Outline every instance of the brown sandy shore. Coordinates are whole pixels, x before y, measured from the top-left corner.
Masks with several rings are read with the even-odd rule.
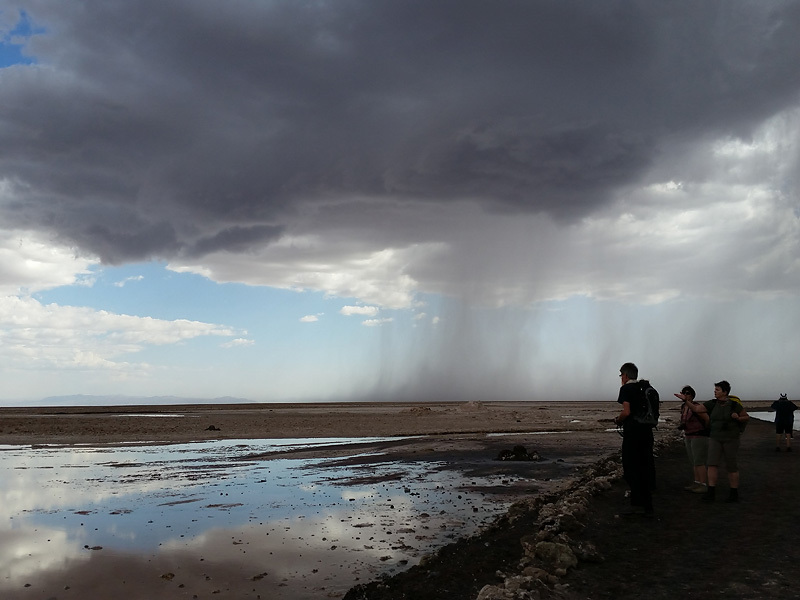
[[[617,407],[614,402],[539,403],[533,402],[489,402],[485,403],[380,403],[296,404],[24,408],[0,408],[0,445],[166,443],[221,439],[312,438],[416,436],[401,443],[383,442],[379,447],[399,460],[448,460],[468,470],[475,468],[475,457],[496,454],[499,444],[489,433],[519,432],[521,440],[534,441],[544,452],[589,456],[571,484],[573,488],[601,475],[612,483],[609,489],[593,493],[588,512],[578,516],[568,537],[593,543],[597,550],[561,577],[546,581],[521,578],[524,555],[522,539],[541,530],[541,507],[564,496],[568,489],[532,498],[525,497],[488,530],[445,547],[423,563],[393,577],[352,589],[345,599],[475,599],[487,585],[496,585],[494,598],[549,598],[664,597],[677,595],[690,598],[720,595],[736,598],[800,597],[800,577],[794,540],[800,509],[796,454],[776,453],[770,424],[755,422],[749,427],[742,446],[742,501],[738,504],[700,505],[698,497],[681,490],[690,478],[682,448],[676,441],[677,403],[664,403],[665,424],[659,428],[657,518],[648,522],[622,520],[618,517],[624,486],[617,478],[619,437],[608,432]],[[338,450],[335,446],[314,450],[315,455],[335,456]],[[557,431],[567,435],[526,437],[525,433]],[[747,403],[750,411],[762,409],[770,403]],[[536,567],[553,571],[552,565],[541,564]],[[723,478],[721,496],[728,491]],[[235,589],[227,597],[237,598]]]
[[[595,431],[606,427],[618,409],[613,402],[538,403],[534,402],[441,402],[417,403],[388,402],[384,403],[323,403],[84,407],[0,408],[0,444],[111,444],[137,442],[172,443],[224,439],[248,439],[365,437],[463,434],[479,436],[495,432],[574,431]]]

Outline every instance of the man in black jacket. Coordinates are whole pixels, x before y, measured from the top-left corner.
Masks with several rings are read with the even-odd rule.
[[[652,426],[641,424],[634,419],[633,415],[638,414],[643,410],[646,400],[644,391],[638,380],[638,368],[631,362],[623,364],[620,368],[621,385],[617,401],[622,407],[619,415],[615,418],[615,422],[622,425],[623,434],[622,451],[622,461],[624,477],[630,488],[630,508],[622,513],[625,516],[641,515],[647,517],[653,517],[652,493],[651,488],[655,479],[653,449],[654,439]]]

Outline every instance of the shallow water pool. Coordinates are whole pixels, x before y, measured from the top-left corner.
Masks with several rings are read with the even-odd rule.
[[[341,467],[341,459],[247,459],[253,455],[283,449],[345,443],[340,439],[317,440],[232,440],[174,445],[95,447],[0,447],[0,598],[35,598],[34,591],[70,590],[73,597],[133,588],[133,578],[157,578],[141,597],[172,597],[225,597],[225,578],[247,581],[253,598],[294,599],[342,596],[353,585],[408,567],[429,551],[476,531],[507,509],[509,503],[476,490],[509,484],[509,476],[465,479],[438,469],[435,463],[389,462],[369,465],[369,477],[356,467]],[[86,579],[106,580],[106,588],[87,588]]]

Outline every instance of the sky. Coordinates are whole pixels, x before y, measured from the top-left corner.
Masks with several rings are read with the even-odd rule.
[[[616,400],[619,365],[632,360],[666,399],[686,383],[710,399],[715,381],[727,379],[741,398],[800,397],[800,148],[800,2],[766,0],[565,2],[561,0],[370,0],[305,1],[109,0],[101,3],[5,0],[0,6],[0,401],[33,403],[52,396],[227,398],[260,401],[399,400]]]

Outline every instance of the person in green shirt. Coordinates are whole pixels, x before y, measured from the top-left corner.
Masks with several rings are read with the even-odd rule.
[[[715,384],[714,393],[715,398],[704,403],[698,409],[697,413],[706,412],[710,419],[710,433],[707,458],[708,464],[707,471],[708,489],[701,499],[705,502],[713,502],[715,498],[715,490],[718,478],[718,467],[723,456],[728,474],[728,479],[730,490],[727,502],[738,502],[739,474],[737,458],[741,433],[750,417],[738,397],[730,396],[731,384],[724,380]]]

